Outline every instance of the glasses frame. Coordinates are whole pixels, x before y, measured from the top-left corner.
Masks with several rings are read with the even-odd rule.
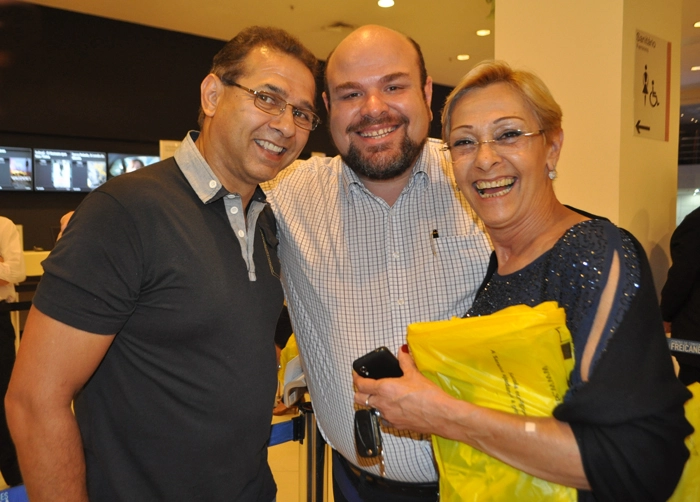
[[[270,115],[279,116],[283,114],[287,107],[291,107],[293,120],[296,126],[309,131],[313,131],[320,125],[321,121],[317,114],[310,109],[300,108],[288,102],[278,95],[270,92],[261,91],[257,91],[244,86],[232,81],[228,81],[222,78],[221,80],[224,85],[237,87],[245,91],[254,96],[254,105],[262,111]],[[278,114],[273,112],[278,108],[271,109],[263,108],[260,104],[260,96],[268,96],[285,103],[279,110]],[[300,111],[311,115],[312,119],[311,126],[307,127],[297,122],[297,118],[296,111]]]
[[[475,147],[474,154],[478,153],[481,145],[488,144],[494,144],[498,145],[498,139],[495,138],[488,140],[475,141],[473,146]],[[545,130],[541,128],[540,130],[531,132],[524,132],[520,130],[516,131],[521,133],[518,135],[516,140],[523,137],[532,137],[544,134]],[[442,149],[444,151],[451,151],[452,149],[449,144],[445,144]]]

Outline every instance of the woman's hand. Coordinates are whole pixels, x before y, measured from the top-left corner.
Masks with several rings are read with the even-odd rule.
[[[353,379],[357,390],[353,399],[357,404],[378,409],[382,418],[395,428],[436,435],[468,444],[520,470],[549,481],[584,489],[590,489],[583,467],[579,449],[570,426],[551,417],[527,417],[485,408],[450,396],[420,373],[404,344],[398,355],[400,366],[404,373],[404,377],[376,380],[363,378],[354,372]]]
[[[437,402],[444,399],[453,399],[420,373],[408,351],[408,345],[403,345],[398,355],[399,362],[404,375],[399,378],[386,378],[378,380],[360,377],[357,373],[353,373],[353,380],[357,390],[354,399],[357,404],[363,406],[368,405],[380,411],[381,418],[397,429],[409,430],[420,433],[435,433],[436,417],[434,413]]]

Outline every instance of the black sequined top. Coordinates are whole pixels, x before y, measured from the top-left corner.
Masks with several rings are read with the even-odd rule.
[[[571,376],[571,385],[575,386],[581,382],[580,373],[577,369],[596,313],[602,291],[606,283],[614,250],[618,251],[621,258],[621,279],[616,290],[612,314],[606,323],[604,332],[593,358],[593,367],[627,311],[631,301],[639,287],[639,259],[629,236],[611,223],[603,220],[587,220],[571,227],[550,250],[519,271],[503,276],[494,272],[475,300],[467,316],[490,314],[509,306],[521,304],[535,306],[545,301],[555,300],[565,309],[568,327],[573,337],[577,365]]]
[[[571,385],[563,401],[552,412],[557,420],[568,423],[576,439],[591,491],[578,490],[578,502],[659,501],[666,501],[672,494],[688,457],[685,439],[693,430],[684,415],[683,404],[691,395],[675,376],[663,329],[650,268],[642,247],[632,236],[607,221],[589,220],[573,225],[549,251],[518,272],[504,276],[497,274],[494,254],[484,283],[468,315],[489,314],[515,304],[536,305],[544,301],[556,300],[565,309],[568,327],[574,340],[576,364],[571,376]],[[620,258],[620,274],[614,296],[614,302],[595,352],[588,380],[584,384],[580,374],[581,359],[616,252]]]

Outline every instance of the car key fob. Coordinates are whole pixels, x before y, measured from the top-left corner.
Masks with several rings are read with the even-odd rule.
[[[362,457],[369,458],[378,456],[381,452],[381,435],[378,414],[372,409],[360,409],[355,412],[354,423],[354,429],[356,446],[358,453]]]

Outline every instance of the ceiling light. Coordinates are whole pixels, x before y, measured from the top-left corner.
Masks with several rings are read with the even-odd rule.
[[[461,61],[465,61],[470,59],[470,55],[466,54],[461,54],[457,55],[457,60]]]
[[[692,68],[691,66],[691,71],[700,71],[700,66],[693,66]]]
[[[379,6],[383,8],[388,8],[394,6],[394,0],[378,0],[378,6]]]
[[[696,22],[694,24],[695,29],[696,28],[700,28],[700,21]]]
[[[700,193],[700,189],[696,188],[694,191],[693,196],[698,195]]]
[[[480,29],[482,30],[478,30],[476,33],[477,36],[487,36],[491,34],[491,31],[487,29]]]

